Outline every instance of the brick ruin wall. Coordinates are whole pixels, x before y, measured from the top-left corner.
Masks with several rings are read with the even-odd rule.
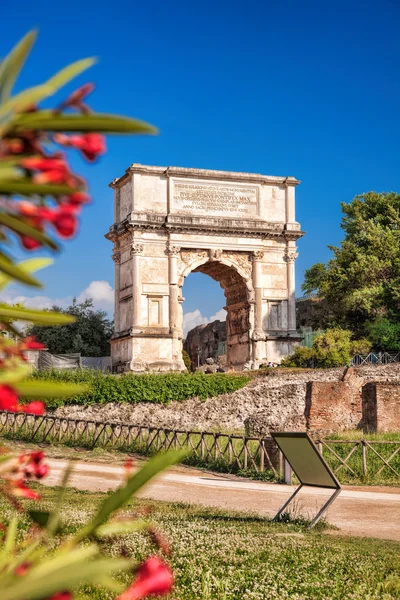
[[[270,430],[277,429],[290,430],[294,431],[307,429],[313,432],[328,433],[356,429],[379,432],[400,431],[400,365],[390,365],[379,367],[373,365],[352,369],[334,369],[299,373],[303,382],[274,388],[274,401],[270,409],[255,413],[247,418],[245,422],[246,432],[250,435],[267,435]],[[281,401],[280,420],[276,416],[273,407],[278,399]],[[277,375],[277,382],[280,378],[281,370]],[[297,378],[296,371],[292,377]]]

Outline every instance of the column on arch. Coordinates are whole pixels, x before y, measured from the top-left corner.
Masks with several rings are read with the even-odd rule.
[[[254,310],[254,325],[253,338],[254,344],[253,359],[254,363],[253,367],[258,367],[259,362],[263,360],[265,335],[263,328],[263,298],[262,275],[262,263],[264,256],[264,252],[260,250],[252,252],[252,278],[254,290],[255,309]]]
[[[178,246],[170,245],[167,248],[168,258],[169,280],[169,328],[173,338],[177,338],[181,336],[181,330],[179,324],[179,296],[178,273],[178,260],[180,249]]]
[[[114,263],[114,333],[119,333],[121,329],[120,324],[120,305],[119,301],[120,289],[120,270],[121,254],[117,246],[116,248],[115,246],[112,256]]]
[[[285,255],[285,259],[287,267],[287,281],[288,303],[288,331],[296,331],[296,310],[295,287],[295,261],[298,256],[296,251],[296,247],[288,245],[286,249]]]
[[[132,288],[133,310],[132,327],[136,328],[140,326],[141,296],[141,286],[140,263],[140,256],[143,252],[143,245],[138,243],[133,242],[131,246],[132,268],[132,281],[133,285]]]

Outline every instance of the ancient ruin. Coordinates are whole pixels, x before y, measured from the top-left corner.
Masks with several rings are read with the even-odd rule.
[[[219,282],[225,293],[227,317],[227,364],[237,370],[256,367],[267,360],[279,363],[282,357],[292,352],[299,339],[296,329],[295,280],[296,240],[304,235],[295,219],[295,188],[300,182],[292,177],[275,177],[256,174],[171,167],[156,167],[134,164],[110,184],[114,191],[114,223],[105,237],[114,243],[113,259],[115,263],[115,329],[111,344],[114,371],[185,370],[182,358],[182,288],[185,278],[192,272],[203,272]]]

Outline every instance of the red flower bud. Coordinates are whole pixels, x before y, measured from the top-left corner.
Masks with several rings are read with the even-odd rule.
[[[89,195],[83,192],[78,191],[65,197],[65,200],[67,204],[74,205],[78,206],[82,204],[86,204],[90,202],[90,198]]]
[[[49,468],[47,464],[43,464],[38,467],[35,472],[35,475],[37,479],[41,479],[47,475],[49,471]]]
[[[39,401],[34,401],[21,407],[22,411],[29,414],[40,415],[44,414],[45,410],[45,405],[43,402]]]
[[[35,250],[41,247],[41,243],[38,241],[25,235],[21,235],[20,238],[22,246],[28,251]]]
[[[89,133],[81,135],[76,135],[68,136],[64,134],[54,134],[54,140],[58,143],[66,147],[73,147],[81,151],[82,153],[88,161],[93,162],[99,155],[104,154],[106,150],[105,143],[105,139],[103,135],[96,133]]]
[[[95,87],[93,83],[88,83],[83,85],[72,93],[63,104],[65,106],[74,106],[78,104],[88,95],[93,91]]]
[[[119,596],[118,600],[140,600],[150,595],[163,595],[167,594],[171,591],[173,583],[173,575],[169,567],[157,556],[152,556],[143,563],[137,570],[137,577],[133,583],[123,594]]]
[[[5,385],[0,385],[0,410],[13,412],[17,412],[18,408],[18,396],[16,391],[11,386]]]
[[[28,487],[24,484],[23,480],[13,481],[13,488],[12,492],[14,496],[21,497],[34,500],[40,499],[40,495],[36,492]]]
[[[52,222],[55,228],[61,237],[66,238],[70,238],[76,233],[78,225],[78,221],[76,217],[76,207],[71,206],[67,205],[61,205],[58,209],[53,215]]]
[[[58,592],[54,594],[46,600],[72,600],[73,597],[71,592],[67,591],[62,591],[64,592]]]
[[[18,565],[15,569],[15,573],[17,576],[21,576],[25,575],[28,571],[31,565],[31,563],[27,562],[23,562],[22,564]]]
[[[39,342],[37,342],[35,338],[31,336],[30,336],[23,340],[23,343],[25,347],[25,349],[30,350],[41,350],[45,348],[45,345]]]

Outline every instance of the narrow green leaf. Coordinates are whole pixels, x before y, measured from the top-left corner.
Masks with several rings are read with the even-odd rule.
[[[53,93],[54,93],[73,79],[88,69],[96,63],[96,58],[87,58],[76,61],[65,67],[47,81],[46,84],[50,86],[54,90]]]
[[[13,517],[10,522],[7,529],[6,538],[3,546],[0,553],[0,569],[7,563],[10,557],[13,553],[15,549],[17,531],[18,521],[18,517]]]
[[[32,30],[22,38],[11,51],[7,57],[0,63],[0,102],[4,102],[8,97],[11,92],[15,82],[27,58],[36,39],[36,31]]]
[[[98,551],[96,547],[90,546],[73,550],[66,554],[58,554],[34,567],[23,577],[13,581],[11,585],[2,590],[1,600],[39,600],[50,597],[61,590],[72,590],[79,585],[98,582],[102,577],[120,570],[128,570],[133,566],[129,560],[116,558],[99,558],[95,556]]]
[[[8,256],[1,252],[0,253],[0,272],[6,273],[6,275],[16,280],[24,283],[31,286],[38,287],[43,287],[41,283],[25,271],[17,266]]]
[[[0,321],[2,316],[5,317],[9,317],[17,320],[28,321],[32,322],[38,325],[62,325],[72,323],[76,320],[73,316],[51,311],[42,311],[34,309],[24,308],[16,308],[0,305]],[[1,269],[1,262],[0,267]]]
[[[54,250],[58,250],[59,248],[57,244],[50,238],[45,234],[34,227],[23,221],[17,217],[13,215],[2,212],[0,212],[0,223],[11,230],[20,234],[25,235],[34,239],[49,247]]]
[[[157,129],[147,123],[140,120],[106,114],[96,113],[87,115],[73,114],[65,114],[55,115],[50,111],[42,111],[35,113],[30,113],[16,116],[12,123],[12,127],[17,130],[28,129],[33,130],[78,132],[87,131],[93,131],[107,133],[150,134],[157,134]]]
[[[21,175],[21,171],[15,167],[14,167],[10,165],[5,165],[0,163],[0,181],[6,180],[10,181],[17,181],[18,179]]]
[[[40,399],[56,397],[69,397],[84,393],[88,391],[88,385],[82,384],[69,384],[30,380],[24,380],[16,383],[14,386],[20,396],[27,398],[40,398]]]
[[[135,532],[140,531],[145,529],[150,525],[144,521],[137,521],[118,521],[104,524],[98,527],[96,531],[96,537],[106,537],[113,536],[121,534]]]
[[[0,107],[0,117],[3,117],[12,111],[17,111],[22,112],[32,104],[36,104],[56,93],[57,91],[71,80],[94,64],[95,59],[90,58],[79,60],[64,68],[43,84],[29,88],[24,90],[7,101]]]
[[[49,258],[39,257],[25,260],[18,263],[17,264],[18,267],[28,273],[32,273],[51,265],[54,261]],[[12,282],[12,278],[11,278],[3,273],[0,273],[0,290],[3,290],[8,285]]]
[[[49,195],[54,196],[70,194],[77,190],[75,190],[67,185],[43,184],[34,183],[29,179],[0,179],[0,193],[10,195],[17,194],[27,196],[37,195],[41,196],[45,196]]]
[[[129,479],[125,486],[121,487],[105,500],[91,522],[86,525],[72,540],[74,543],[96,532],[97,528],[105,522],[111,514],[126,504],[133,495],[156,475],[168,467],[182,461],[188,453],[185,451],[172,451],[165,454],[160,454],[149,460],[143,468]]]
[[[50,534],[53,535],[59,530],[60,526],[61,516],[61,512],[63,505],[64,500],[67,490],[68,483],[72,473],[73,469],[73,465],[70,461],[64,471],[61,484],[61,488],[57,496],[57,500],[56,505],[49,518],[47,525],[47,529]]]
[[[23,379],[30,374],[31,370],[31,366],[28,364],[21,364],[21,365],[12,369],[2,369],[0,372],[0,385],[6,384],[10,384],[14,385],[17,382]]]

